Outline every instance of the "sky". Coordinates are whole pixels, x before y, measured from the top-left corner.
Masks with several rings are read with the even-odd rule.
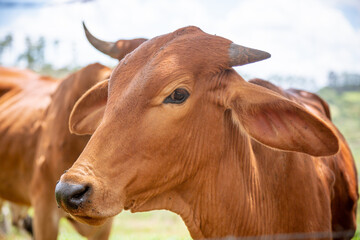
[[[5,53],[4,65],[13,65],[16,57],[24,48],[25,35],[35,39],[43,35],[48,42],[61,41],[58,46],[49,45],[46,60],[58,67],[74,63],[83,66],[95,62],[113,66],[118,62],[97,51],[86,40],[81,24],[84,20],[91,33],[104,40],[111,41],[141,37],[150,38],[167,33],[188,25],[196,25],[209,34],[215,34],[229,39],[237,44],[266,51],[272,54],[271,59],[235,68],[242,76],[268,79],[275,75],[304,77],[314,79],[319,87],[326,83],[329,71],[334,71],[339,74],[343,72],[360,73],[360,0],[224,0],[220,1],[212,0],[130,0],[0,0],[0,40],[7,34],[12,33],[15,39],[13,51]]]

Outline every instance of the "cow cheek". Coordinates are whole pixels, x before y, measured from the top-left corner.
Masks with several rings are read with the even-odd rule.
[[[182,119],[172,119],[152,121],[147,121],[147,126],[141,129],[141,140],[134,145],[139,146],[138,157],[132,167],[140,166],[137,170],[137,180],[128,188],[131,195],[140,192],[145,192],[151,190],[165,191],[184,181],[197,172],[201,167],[206,165],[209,158],[213,157],[214,152],[221,152],[217,149],[219,146],[213,143],[208,135],[216,132],[216,139],[220,139],[221,131],[215,131],[211,127],[221,128],[213,124],[205,124],[210,127],[204,127],[204,123],[196,120],[197,115],[193,115]]]

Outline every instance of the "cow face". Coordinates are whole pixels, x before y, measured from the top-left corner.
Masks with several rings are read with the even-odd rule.
[[[264,88],[246,82],[230,67],[266,58],[270,55],[256,50],[244,48],[239,49],[228,40],[220,37],[209,35],[194,27],[187,27],[148,41],[121,61],[113,73],[109,81],[102,82],[90,89],[77,103],[70,119],[70,130],[78,134],[93,134],[86,148],[69,171],[63,175],[56,189],[57,200],[60,205],[79,220],[92,224],[98,224],[125,209],[135,210],[148,201],[158,195],[176,188],[205,170],[210,162],[219,161],[224,152],[227,137],[226,125],[231,124],[237,125],[241,133],[273,148],[289,151],[299,151],[314,155],[327,155],[336,153],[338,148],[337,139],[324,122],[309,113],[300,106]],[[226,116],[231,116],[230,123]]]

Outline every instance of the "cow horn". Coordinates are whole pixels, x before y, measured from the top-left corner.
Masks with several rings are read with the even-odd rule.
[[[271,57],[272,56],[268,53],[263,51],[245,47],[232,43],[231,42],[229,49],[229,64],[231,67],[234,66],[239,66],[263,60]]]
[[[86,36],[89,42],[97,49],[105,54],[110,56],[113,58],[117,59],[118,54],[119,55],[118,51],[116,47],[116,43],[112,42],[107,42],[99,39],[95,37],[90,33],[85,25],[84,21],[83,24],[83,25]]]

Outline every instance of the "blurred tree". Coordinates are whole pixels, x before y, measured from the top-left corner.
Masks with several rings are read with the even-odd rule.
[[[36,71],[39,71],[44,63],[45,49],[45,41],[44,37],[41,37],[36,41],[35,42],[30,39],[30,37],[26,37],[25,44],[26,44],[26,48],[24,52],[25,53],[20,54],[17,60],[17,62],[25,61],[26,67],[32,69]]]
[[[53,41],[53,44],[54,48],[58,48],[59,47],[59,43],[60,43],[58,39],[57,39]]]
[[[316,81],[312,78],[296,75],[280,75],[276,74],[274,75],[270,75],[267,80],[285,89],[290,88],[295,88],[313,91],[318,88]]]
[[[5,36],[3,40],[0,40],[0,65],[1,63],[2,56],[4,52],[4,50],[8,48],[9,50],[12,46],[13,38],[11,34],[9,34]]]
[[[42,36],[34,40],[28,36],[25,39],[25,48],[22,53],[18,54],[15,61],[12,65],[23,68],[23,67],[31,69],[43,75],[50,75],[54,77],[61,78],[66,76],[75,71],[81,69],[77,62],[77,55],[76,46],[77,45],[73,44],[72,49],[73,57],[72,62],[67,65],[59,67],[56,67],[46,59],[46,55],[53,54],[57,55],[62,53],[60,52],[61,42],[57,39],[53,40],[49,42]],[[2,63],[2,59],[7,49],[11,49],[14,39],[12,35],[8,34],[2,40],[0,37],[0,64]]]
[[[334,88],[335,90],[339,92],[344,91],[356,91],[360,90],[360,74],[356,73],[342,72],[344,73],[339,74],[332,71],[328,73],[328,86]]]
[[[329,71],[328,78],[328,85],[332,87],[336,87],[338,82],[338,77],[336,73],[332,71],[330,73]]]

